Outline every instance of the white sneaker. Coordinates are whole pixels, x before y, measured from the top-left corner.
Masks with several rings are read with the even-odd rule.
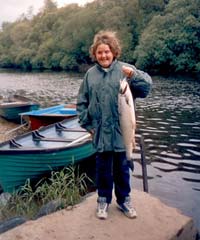
[[[118,206],[121,211],[129,218],[136,218],[137,216],[136,210],[134,208],[131,204],[131,200],[130,197],[126,197],[124,203],[123,203],[119,205]]]
[[[106,202],[106,198],[104,197],[98,197],[97,203],[98,201],[97,209],[97,213],[96,213],[98,218],[101,219],[107,219],[108,215],[108,205],[110,205]]]

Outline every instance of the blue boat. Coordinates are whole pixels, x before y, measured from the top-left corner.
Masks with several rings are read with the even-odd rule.
[[[42,126],[47,126],[47,125],[61,121],[65,119],[71,118],[77,115],[76,109],[76,105],[74,104],[60,104],[62,105],[58,105],[46,108],[36,110],[22,113],[23,114],[20,114],[22,119],[21,122],[25,121],[26,122],[30,125],[31,129],[34,130],[39,128]]]

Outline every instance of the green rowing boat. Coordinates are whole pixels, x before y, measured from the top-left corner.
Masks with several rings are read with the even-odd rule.
[[[91,156],[95,153],[95,149],[93,147],[90,134],[79,126],[77,117],[72,119],[68,119],[58,123],[53,124],[25,134],[0,144],[0,184],[4,192],[11,192],[17,189],[24,184],[28,178],[32,180],[37,179],[41,176],[53,170],[73,164],[75,164]]]

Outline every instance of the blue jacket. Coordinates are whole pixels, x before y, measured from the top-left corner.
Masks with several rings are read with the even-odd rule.
[[[77,101],[77,109],[79,120],[81,126],[89,131],[92,129],[94,130],[93,142],[95,147],[98,152],[109,151],[117,151],[115,152],[125,151],[119,123],[118,104],[118,96],[120,84],[120,79],[124,78],[122,71],[122,65],[130,66],[134,69],[135,75],[129,80],[130,87],[134,98],[141,97],[143,98],[147,96],[151,88],[152,81],[150,76],[146,73],[137,69],[132,65],[115,60],[112,64],[108,69],[103,69],[100,65],[96,64],[88,70],[80,87],[78,96]]]

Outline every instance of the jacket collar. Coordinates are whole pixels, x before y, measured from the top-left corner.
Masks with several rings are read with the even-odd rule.
[[[108,72],[112,71],[117,62],[116,58],[112,63],[109,68],[104,68],[100,65],[97,63],[96,64],[97,68],[101,71],[104,72]]]

